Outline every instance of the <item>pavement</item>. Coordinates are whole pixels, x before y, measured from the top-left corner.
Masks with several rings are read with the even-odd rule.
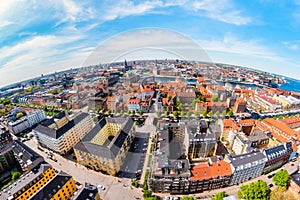
[[[33,138],[24,143],[45,158],[43,159],[53,166],[56,170],[65,172],[72,176],[74,180],[82,184],[88,182],[94,185],[100,185],[98,184],[104,185],[106,189],[104,191],[100,189],[99,190],[100,195],[101,199],[110,200],[122,199],[123,200],[132,200],[137,198],[137,197],[142,199],[142,192],[138,189],[131,186],[131,179],[122,178],[122,179],[115,177],[107,175],[85,168],[85,167],[67,159],[55,153],[54,154],[55,159],[57,159],[57,162],[53,161],[52,159],[48,158],[46,152],[50,151],[46,149],[43,151],[40,150],[39,151],[37,141]]]

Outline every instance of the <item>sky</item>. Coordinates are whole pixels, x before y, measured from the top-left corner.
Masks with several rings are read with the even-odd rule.
[[[111,62],[119,60],[176,58],[210,61],[217,63],[224,63],[248,67],[300,79],[300,0],[254,0],[250,1],[224,0],[213,1],[209,0],[177,0],[169,1],[165,0],[143,1],[136,0],[100,1],[46,0],[40,1],[32,0],[0,0],[0,86],[4,86],[12,83],[61,70],[95,64]]]

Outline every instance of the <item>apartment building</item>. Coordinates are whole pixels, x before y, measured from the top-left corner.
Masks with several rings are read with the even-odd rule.
[[[12,142],[12,137],[10,133],[9,132],[5,130],[5,128],[0,125],[0,146],[1,146],[10,142],[11,140]]]
[[[157,149],[159,150],[153,152],[151,169],[148,181],[148,185],[153,192],[169,193],[173,194],[182,193],[189,193],[189,184],[190,172],[189,170],[190,166],[189,161],[187,158],[187,153],[188,139],[186,134],[184,130],[184,123],[168,123],[164,122],[161,123],[157,138]]]
[[[23,175],[16,181],[6,188],[2,190],[1,191],[0,200],[10,200],[8,199],[21,200],[28,199],[31,197],[40,189],[46,184],[55,176],[55,172],[51,165],[47,164],[41,164],[40,166],[27,173]]]
[[[218,157],[211,157],[207,163],[204,163],[198,164],[192,167],[191,173],[190,184],[190,193],[202,192],[205,191],[222,188],[228,186],[230,182],[232,174],[232,170],[229,162],[222,160],[222,158]]]
[[[100,200],[100,196],[97,187],[88,183],[85,183],[84,187],[82,187],[77,191],[73,194],[75,195],[71,197],[71,200]]]
[[[35,109],[33,110],[27,111],[26,113],[26,117],[28,121],[30,127],[35,126],[33,125],[37,124],[46,119],[47,116],[46,115],[44,111],[45,110],[41,110]]]
[[[59,173],[55,175],[52,179],[45,184],[35,193],[28,199],[31,200],[54,199],[56,200],[59,199],[70,199],[74,194],[77,189],[76,185],[73,178],[71,176],[64,172],[59,172]]]
[[[114,175],[120,171],[121,167],[125,161],[126,155],[135,136],[135,127],[132,119],[128,117],[129,118],[104,118],[98,122],[96,126],[89,132],[86,135],[79,143],[75,145],[74,150],[76,156],[77,162],[90,168],[97,171],[104,171],[110,175]]]
[[[188,154],[190,158],[202,158],[210,156],[213,156],[216,148],[218,136],[215,132],[210,131],[209,127],[208,129],[208,124],[204,120],[198,121],[200,120],[193,120],[189,122],[187,122],[187,130],[189,138],[189,141]]]
[[[40,124],[34,129],[34,133],[40,145],[61,154],[64,154],[71,150],[73,146],[77,143],[93,128],[94,124],[90,115],[86,113],[78,113],[77,115],[71,114],[70,115],[66,112],[62,112],[57,116],[45,121]]]
[[[258,150],[252,150],[254,151],[248,153],[239,155],[235,155],[229,154],[225,156],[224,160],[230,163],[233,173],[231,180],[229,185],[233,185],[242,183],[249,180],[257,177],[261,175],[263,172],[266,161],[266,157]]]
[[[288,142],[283,144],[269,148],[264,149],[262,152],[265,156],[267,159],[264,169],[264,173],[266,173],[275,169],[279,167],[288,162],[290,156],[293,151],[292,144],[292,142]]]

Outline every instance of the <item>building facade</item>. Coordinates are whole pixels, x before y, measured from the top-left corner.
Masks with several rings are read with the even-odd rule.
[[[60,115],[48,120],[43,123],[39,124],[34,130],[35,137],[36,137],[40,145],[61,154],[64,154],[71,150],[73,146],[77,143],[93,128],[94,124],[90,115],[86,113],[80,113],[76,116],[72,115],[69,115],[65,113],[60,113]]]

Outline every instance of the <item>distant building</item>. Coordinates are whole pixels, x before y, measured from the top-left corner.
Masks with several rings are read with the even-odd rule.
[[[4,146],[2,145],[9,143],[11,140],[12,142],[12,137],[10,133],[9,132],[5,130],[5,128],[0,125],[0,146]]]
[[[141,99],[137,98],[130,98],[128,101],[128,110],[131,111],[139,112],[141,108],[140,103],[141,103]]]
[[[245,112],[246,106],[246,102],[241,98],[240,98],[234,103],[233,112],[236,113],[241,113]]]
[[[77,162],[90,168],[97,171],[104,171],[110,175],[114,175],[119,172],[125,160],[126,155],[134,138],[135,134],[135,127],[132,118],[104,118],[98,122],[96,126],[90,131],[86,135],[74,148],[75,153]]]
[[[29,126],[31,127],[36,124],[37,124],[46,119],[47,116],[46,115],[44,111],[45,110],[41,110],[35,109],[36,110],[31,110],[26,112],[26,117],[28,120]]]
[[[57,116],[45,121],[37,126],[34,130],[34,133],[40,145],[52,150],[58,153],[63,154],[67,153],[77,143],[91,130],[94,124],[90,115],[86,113],[80,113],[75,116],[73,114],[69,115],[63,112]]]

